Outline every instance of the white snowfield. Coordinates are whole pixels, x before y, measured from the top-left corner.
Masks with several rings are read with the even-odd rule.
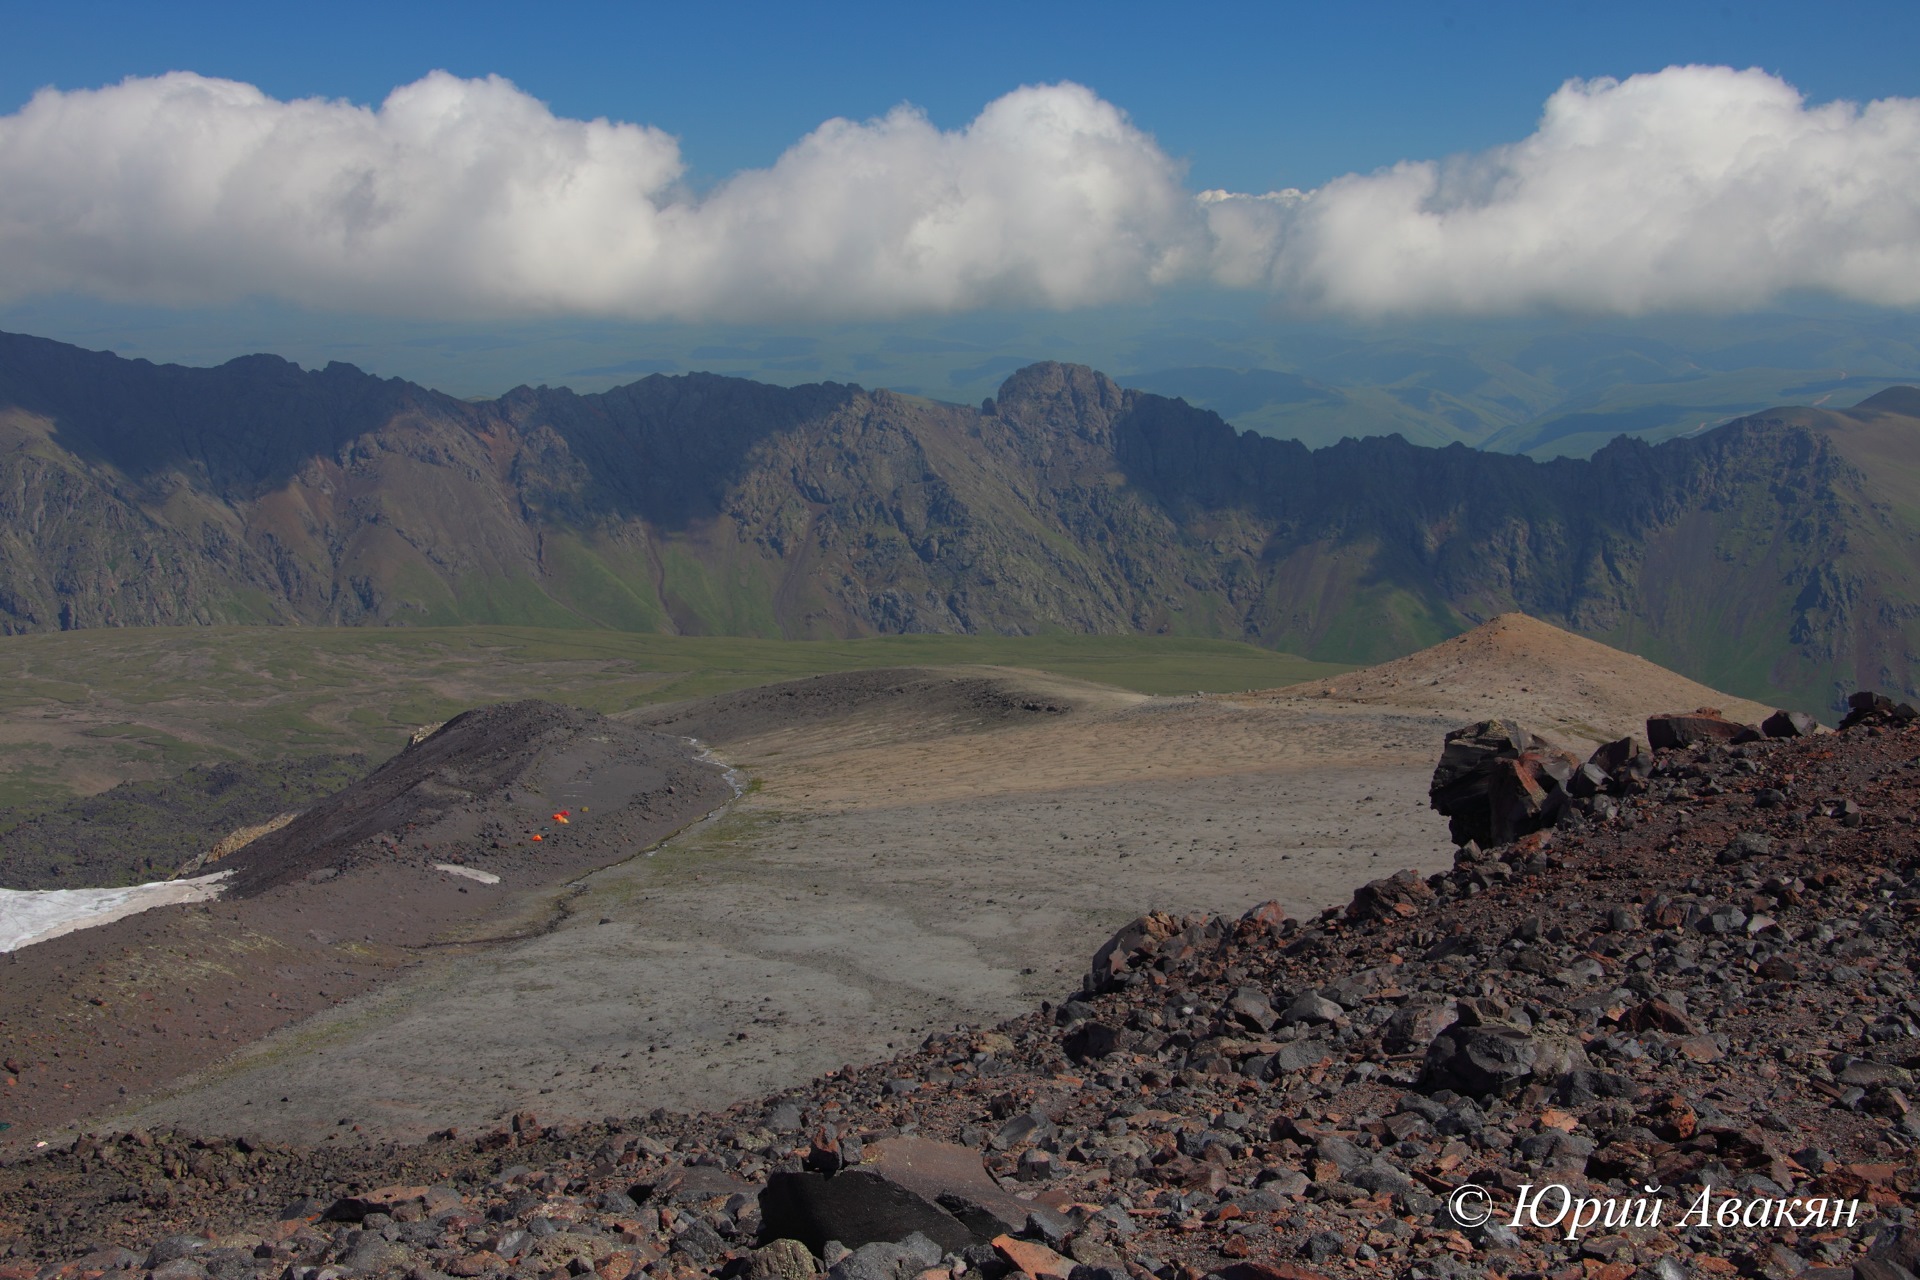
[[[129,887],[40,891],[0,889],[0,952],[7,952],[79,930],[104,924],[159,906],[203,901],[218,897],[222,886],[218,883],[231,873],[224,871],[191,879],[158,882]]]

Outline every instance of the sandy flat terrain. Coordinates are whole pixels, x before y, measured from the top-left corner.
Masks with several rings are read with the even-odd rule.
[[[433,960],[410,977],[261,1042],[193,1086],[124,1119],[308,1139],[398,1136],[490,1123],[516,1109],[578,1118],[712,1104],[781,1088],[848,1061],[868,1060],[953,1023],[992,1021],[1073,991],[1091,953],[1118,925],[1150,908],[1236,911],[1273,897],[1299,915],[1345,900],[1357,884],[1408,866],[1427,872],[1450,863],[1444,820],[1427,810],[1424,790],[1445,731],[1475,718],[1508,713],[1573,745],[1636,731],[1647,714],[1711,703],[1746,718],[1756,709],[1542,624],[1502,619],[1447,645],[1337,681],[1248,696],[1151,698],[1035,673],[980,669],[848,673],[641,714],[637,720],[709,741],[756,783],[729,811],[651,853],[589,875],[563,892],[565,922],[544,937]]]

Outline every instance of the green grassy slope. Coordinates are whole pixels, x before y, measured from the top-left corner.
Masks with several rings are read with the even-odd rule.
[[[896,665],[996,664],[1044,670],[1148,693],[1213,692],[1277,686],[1351,670],[1234,642],[1137,636],[979,637],[924,634],[822,642],[496,627],[450,628],[146,628],[38,634],[0,639],[0,804],[16,806],[100,790],[122,780],[167,777],[193,765],[222,760],[264,760],[305,753],[360,751],[377,760],[399,748],[410,730],[486,702],[538,696],[606,712],[826,672]]]

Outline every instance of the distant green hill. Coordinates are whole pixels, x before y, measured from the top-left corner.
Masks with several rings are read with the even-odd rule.
[[[1908,391],[1846,411],[1798,408],[1760,414],[1656,446],[1632,439],[1552,461],[1379,437],[1317,449],[1231,429],[1219,416],[1067,364],[1019,369],[986,406],[960,406],[834,383],[785,388],[711,375],[655,376],[596,395],[522,387],[494,401],[466,402],[338,365],[313,373],[264,355],[205,370],[156,366],[22,336],[0,340],[0,623],[8,631],[217,622],[598,627],[669,634],[820,638],[909,633],[1163,635],[1244,640],[1330,662],[1368,662],[1404,653],[1512,608],[1611,642],[1723,689],[1825,709],[1856,684],[1911,690],[1920,646],[1919,492]],[[1434,396],[1488,400],[1475,374],[1411,348],[1400,355]],[[1240,382],[1253,393],[1323,394],[1309,383]]]

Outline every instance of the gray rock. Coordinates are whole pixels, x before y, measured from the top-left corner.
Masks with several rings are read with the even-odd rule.
[[[1331,1048],[1324,1040],[1303,1039],[1284,1044],[1271,1058],[1271,1070],[1274,1075],[1308,1070],[1327,1061],[1331,1054]]]
[[[1042,1140],[1054,1131],[1054,1126],[1046,1116],[1030,1112],[1014,1116],[1005,1122],[992,1138],[989,1145],[995,1150],[1006,1150],[1025,1142]]]
[[[819,1269],[813,1254],[803,1243],[792,1239],[777,1239],[751,1253],[748,1259],[747,1280],[806,1280],[818,1274]]]
[[[1541,1049],[1533,1036],[1516,1028],[1496,1025],[1462,1027],[1457,1025],[1439,1034],[1428,1047],[1420,1086],[1432,1092],[1444,1088],[1472,1098],[1486,1098],[1511,1089],[1531,1079]]]
[[[1120,1050],[1125,1043],[1126,1033],[1096,1020],[1079,1023],[1064,1039],[1061,1047],[1071,1061],[1082,1064],[1104,1058]]]
[[[1344,1015],[1344,1009],[1337,1003],[1320,995],[1317,991],[1306,991],[1297,996],[1289,1003],[1284,1019],[1289,1022],[1329,1022]]]
[[[639,1212],[639,1205],[626,1193],[616,1190],[609,1190],[601,1195],[595,1203],[602,1213],[618,1216],[632,1216]]]
[[[1376,1193],[1398,1194],[1412,1189],[1415,1184],[1409,1176],[1384,1161],[1374,1161],[1364,1167],[1347,1173],[1345,1179],[1348,1183]]]
[[[942,1249],[926,1237],[916,1233],[898,1242],[872,1242],[857,1248],[833,1267],[829,1274],[830,1280],[905,1280],[938,1263],[943,1255]]]
[[[207,1248],[209,1242],[201,1237],[186,1235],[175,1235],[161,1240],[153,1245],[146,1256],[144,1266],[150,1269],[156,1268],[168,1262],[200,1252]]]
[[[1279,1018],[1265,993],[1256,988],[1243,986],[1237,989],[1225,1004],[1224,1012],[1248,1028],[1264,1031],[1272,1027]]]
[[[1320,1231],[1309,1236],[1301,1245],[1301,1253],[1315,1263],[1323,1263],[1332,1258],[1339,1257],[1345,1247],[1345,1237],[1332,1231]]]
[[[371,1275],[390,1270],[403,1268],[411,1261],[404,1247],[386,1240],[372,1232],[363,1232],[350,1251],[339,1262],[350,1273],[356,1275]]]
[[[208,1280],[209,1272],[192,1258],[183,1256],[171,1259],[151,1269],[149,1274],[152,1280]]]
[[[697,1217],[688,1221],[684,1229],[675,1236],[670,1247],[672,1251],[686,1256],[697,1262],[705,1262],[715,1258],[726,1251],[726,1243],[714,1229]]]
[[[873,1243],[895,1243],[917,1233],[948,1250],[959,1251],[981,1241],[980,1234],[948,1209],[872,1171],[852,1168],[831,1176],[815,1173],[778,1172],[771,1175],[760,1200],[765,1235],[798,1240],[823,1256],[826,1242],[834,1239],[856,1249]]]
[[[1336,1136],[1328,1136],[1320,1139],[1315,1145],[1316,1155],[1337,1165],[1344,1175],[1368,1165],[1373,1157],[1352,1142]]]
[[[1424,996],[1408,1002],[1390,1016],[1382,1031],[1383,1047],[1390,1053],[1404,1053],[1431,1043],[1435,1037],[1455,1023],[1458,1017],[1453,1001],[1433,996]]]
[[[1471,1230],[1469,1236],[1483,1249],[1516,1249],[1522,1246],[1521,1236],[1509,1226],[1500,1222],[1496,1218]]]
[[[1294,1197],[1304,1194],[1311,1184],[1306,1175],[1297,1170],[1286,1168],[1270,1168],[1262,1171],[1256,1180],[1256,1188],[1270,1191],[1280,1196]]]

